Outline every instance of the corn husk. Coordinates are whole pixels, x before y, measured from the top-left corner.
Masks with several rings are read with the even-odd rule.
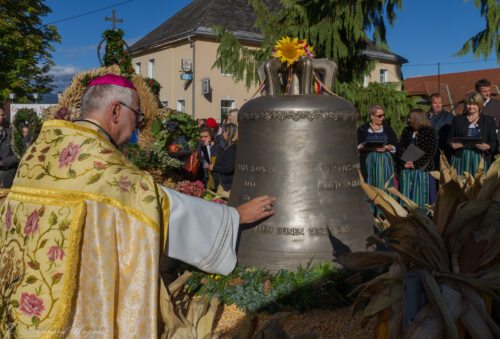
[[[430,208],[433,213],[432,220],[414,203],[402,195],[394,188],[388,188],[386,192],[363,183],[362,187],[370,199],[387,217],[383,230],[369,239],[369,245],[379,244],[394,249],[393,263],[387,271],[353,291],[357,296],[353,306],[353,312],[362,311],[367,318],[377,316],[388,323],[380,328],[386,329],[390,338],[458,338],[464,329],[474,338],[500,338],[500,329],[490,316],[484,302],[484,297],[500,301],[500,179],[498,162],[492,165],[487,173],[480,169],[474,177],[467,174],[460,177],[442,156],[439,178],[441,184],[436,205]],[[406,271],[418,272],[428,303],[420,310],[412,324],[407,328],[402,327],[403,299],[400,293]],[[377,252],[345,254],[336,261],[352,269],[363,269],[386,265],[390,257],[387,253],[379,256]],[[400,206],[388,193],[399,198],[405,206]],[[458,331],[457,324],[462,327]]]

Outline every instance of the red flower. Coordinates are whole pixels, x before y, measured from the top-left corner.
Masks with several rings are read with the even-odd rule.
[[[98,161],[94,161],[94,167],[98,170],[104,170],[106,168],[104,164],[102,162]]]
[[[41,314],[45,309],[44,305],[43,304],[43,300],[35,295],[36,294],[29,294],[25,292],[24,291],[21,295],[20,304],[20,310],[28,315],[38,316],[42,315]]]
[[[44,162],[45,160],[45,155],[40,155],[39,154],[38,159],[40,162]]]
[[[10,203],[8,203],[7,208],[5,219],[5,227],[8,232],[12,226],[12,209]]]
[[[38,210],[34,210],[28,217],[25,227],[24,231],[26,235],[28,235],[33,234],[37,232],[39,228],[39,214]]]
[[[120,190],[124,192],[128,192],[131,185],[131,181],[129,180],[127,176],[121,176],[119,182],[119,186]]]
[[[63,249],[58,246],[52,246],[47,253],[48,257],[50,261],[61,260],[64,258],[65,253]]]
[[[80,147],[77,145],[70,142],[68,146],[64,148],[59,157],[59,168],[66,167],[68,166],[76,160],[80,152]]]

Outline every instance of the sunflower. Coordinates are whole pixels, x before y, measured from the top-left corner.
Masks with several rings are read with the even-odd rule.
[[[306,54],[305,50],[306,42],[297,38],[292,38],[285,36],[277,42],[273,50],[273,57],[280,58],[280,61],[290,66],[296,62],[300,57]]]

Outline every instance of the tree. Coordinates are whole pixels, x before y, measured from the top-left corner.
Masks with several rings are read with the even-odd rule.
[[[246,79],[247,87],[257,79],[256,72],[259,65],[270,56],[275,41],[284,36],[289,36],[307,39],[310,44],[314,46],[317,56],[335,60],[339,67],[339,81],[347,81],[360,80],[370,67],[370,61],[361,53],[370,42],[366,31],[372,31],[372,40],[376,43],[385,43],[386,21],[391,25],[396,18],[395,9],[402,6],[402,0],[363,0],[351,1],[329,0],[281,0],[281,9],[275,12],[271,12],[263,0],[248,0],[256,15],[256,27],[260,29],[263,34],[263,42],[260,49],[252,49],[242,46],[236,38],[222,27],[214,27],[220,39],[220,45],[215,66],[222,68],[234,74],[237,80]]]
[[[60,37],[55,26],[44,24],[40,19],[52,11],[41,0],[25,0],[21,1],[9,0],[0,0],[0,101],[7,101],[9,92],[14,92],[20,101],[26,101],[30,93],[48,93],[51,89],[50,83],[52,79],[48,72],[53,63],[51,54],[53,50],[52,43],[60,42]]]
[[[486,59],[492,51],[496,50],[497,62],[500,62],[500,36],[499,32],[500,22],[500,6],[498,0],[474,0],[474,7],[480,7],[481,16],[485,18],[485,29],[479,32],[465,42],[463,46],[455,55],[462,56],[467,54],[472,51],[473,55],[478,58],[482,56]]]

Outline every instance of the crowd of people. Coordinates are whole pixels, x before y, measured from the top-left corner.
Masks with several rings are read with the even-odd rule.
[[[431,107],[429,113],[419,109],[412,110],[408,117],[408,124],[403,130],[399,138],[389,124],[385,121],[384,108],[380,105],[371,105],[369,112],[370,121],[358,128],[358,147],[362,172],[367,183],[380,188],[395,186],[400,192],[423,208],[435,202],[437,187],[437,182],[429,173],[439,169],[440,154],[444,154],[453,168],[461,175],[466,172],[474,176],[477,172],[482,161],[485,172],[496,155],[500,153],[500,103],[491,97],[491,82],[484,78],[476,83],[475,92],[467,96],[463,114],[455,115],[443,109],[443,98],[437,93],[430,95]],[[381,214],[373,205],[372,210],[375,215]]]
[[[220,125],[212,118],[198,120],[200,128],[200,141],[198,149],[198,155],[201,160],[200,163],[201,168],[199,177],[203,182],[206,188],[215,191],[220,187],[225,191],[230,191],[232,185],[235,168],[238,134],[237,115],[238,109],[231,109],[225,122]]]

